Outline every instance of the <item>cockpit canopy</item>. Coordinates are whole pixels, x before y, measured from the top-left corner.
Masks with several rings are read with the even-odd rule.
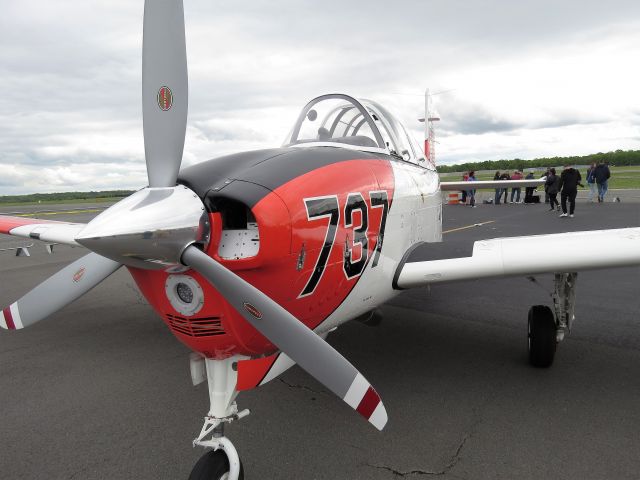
[[[385,153],[413,163],[426,163],[424,153],[419,143],[412,138],[401,123],[381,105],[369,100],[359,100],[343,94],[330,94],[315,98],[304,107],[292,131],[285,141],[283,146],[301,147],[308,146],[332,146],[364,151]]]

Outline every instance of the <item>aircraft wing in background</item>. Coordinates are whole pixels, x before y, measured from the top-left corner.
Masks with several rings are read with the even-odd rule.
[[[501,180],[479,181],[468,182],[470,181],[440,182],[440,189],[443,191],[452,191],[486,189],[504,188],[523,187],[535,187],[544,185],[546,178],[547,177],[539,179],[523,180]]]

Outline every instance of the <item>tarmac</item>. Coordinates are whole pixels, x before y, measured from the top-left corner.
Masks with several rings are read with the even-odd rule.
[[[389,415],[389,425],[380,433],[296,366],[264,387],[239,395],[239,408],[250,408],[253,414],[227,428],[227,434],[239,450],[248,479],[383,479],[439,477],[445,479],[603,479],[636,479],[640,474],[640,333],[637,327],[640,305],[640,267],[583,272],[578,275],[576,321],[573,332],[559,345],[553,367],[539,370],[527,365],[526,320],[530,305],[551,303],[552,276],[474,281],[409,290],[381,308],[385,319],[378,328],[351,322],[330,335],[328,340],[370,380],[382,397]],[[186,479],[203,450],[190,447],[209,405],[206,386],[191,386],[187,349],[175,340],[138,291],[127,271],[123,268],[91,292],[46,320],[20,332],[0,331],[0,477],[4,479]],[[422,246],[411,260],[469,255],[474,240],[506,236],[640,226],[640,206],[631,202],[595,204],[578,203],[574,219],[561,218],[541,205],[480,205],[474,209],[458,205],[444,206],[444,244]],[[86,251],[58,245],[49,256],[41,243],[0,236],[0,248],[33,243],[30,257],[17,258],[10,252],[0,253],[0,305],[5,306]],[[88,205],[46,207],[58,212],[45,218],[85,222],[97,213]]]

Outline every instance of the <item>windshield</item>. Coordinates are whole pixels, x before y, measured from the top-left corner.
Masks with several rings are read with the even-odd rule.
[[[414,163],[425,162],[424,154],[420,146],[407,131],[400,121],[385,108],[376,102],[369,100],[362,100],[363,103],[371,113],[373,118],[379,126],[391,153],[407,161]]]
[[[286,146],[314,143],[330,144],[332,143],[367,150],[373,149],[387,151],[384,140],[366,109],[356,100],[346,95],[334,94],[318,97],[305,106],[294,127],[284,144]]]

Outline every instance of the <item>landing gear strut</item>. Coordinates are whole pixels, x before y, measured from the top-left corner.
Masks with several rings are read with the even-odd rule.
[[[530,308],[528,316],[528,337],[529,359],[532,366],[544,368],[551,366],[553,362],[557,344],[563,340],[566,334],[571,331],[572,324],[575,319],[575,287],[578,273],[556,273],[554,281],[554,292],[552,296],[555,309],[542,305],[537,305]]]
[[[222,360],[213,360],[194,354],[191,358],[191,372],[194,385],[207,380],[210,398],[210,411],[204,419],[204,424],[198,437],[194,440],[192,444],[214,449],[201,457],[194,467],[188,480],[244,480],[244,474],[243,467],[236,449],[230,440],[224,436],[224,428],[226,424],[239,420],[250,414],[249,410],[238,411],[235,399],[238,393],[235,389],[237,380],[237,362],[246,358],[237,356]]]

